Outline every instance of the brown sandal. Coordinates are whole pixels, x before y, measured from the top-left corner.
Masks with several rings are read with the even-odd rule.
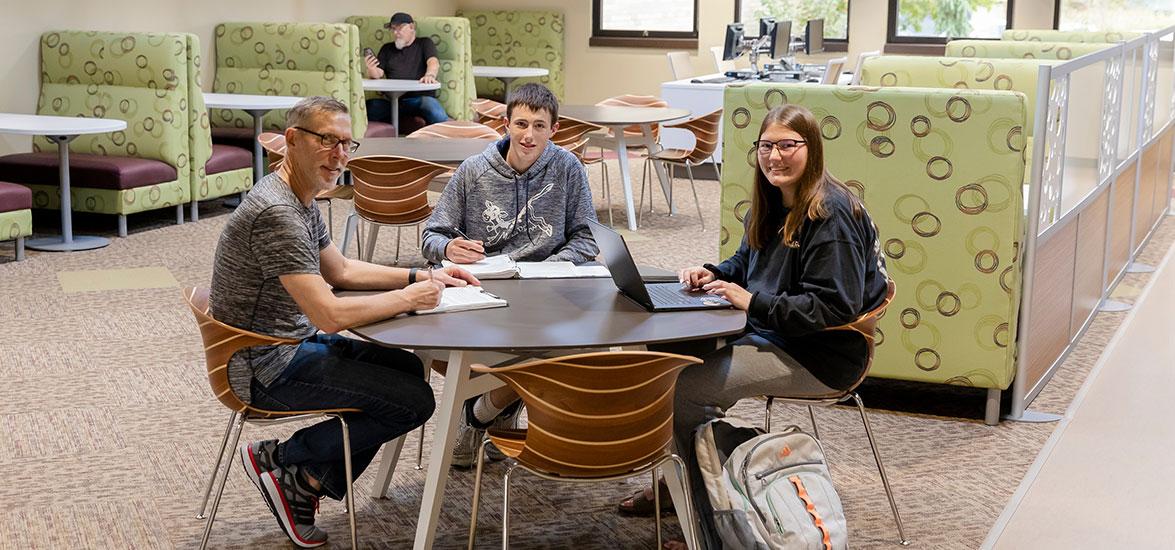
[[[641,489],[617,504],[617,511],[621,516],[642,517],[653,517],[655,502],[651,495],[646,496],[647,489]],[[675,511],[667,484],[663,480],[658,483],[660,494],[662,515],[674,515]]]

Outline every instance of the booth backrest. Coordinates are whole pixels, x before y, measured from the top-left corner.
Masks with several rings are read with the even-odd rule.
[[[74,31],[52,31],[41,35],[41,87],[36,113],[47,115],[117,119],[126,121],[128,126],[124,131],[79,136],[69,144],[71,152],[133,157],[158,160],[174,166],[183,189],[165,200],[172,204],[189,201],[191,170],[188,105],[192,91],[189,66],[186,51],[190,35],[175,33],[137,33]],[[33,139],[33,151],[56,151],[56,145],[43,136]],[[83,181],[74,181],[74,187],[86,187]]]
[[[968,40],[953,40],[947,43],[944,55],[948,57],[1009,58],[1029,58],[1059,60],[1070,60],[1112,46],[1112,44],[1094,43],[1020,41]]]
[[[462,120],[473,120],[473,113],[469,103],[477,97],[472,70],[472,56],[470,24],[467,19],[460,17],[424,17],[416,20],[418,37],[429,37],[436,45],[440,70],[438,77],[441,87],[436,95],[450,117]],[[395,40],[391,31],[382,27],[388,20],[389,16],[349,16],[344,22],[357,26],[359,32],[360,48],[369,48],[378,53],[384,44]]]
[[[970,89],[1005,90],[1019,91],[1026,96],[1028,113],[1034,113],[1040,64],[1054,65],[1062,62],[1055,60],[1023,59],[992,59],[914,56],[886,56],[868,57],[863,63],[860,84],[865,86],[951,88]],[[1033,118],[1030,114],[1027,118],[1026,130],[1028,136],[1034,135]]]
[[[352,121],[352,134],[361,140],[367,128],[366,107],[364,101],[358,32],[353,24],[236,22],[218,24],[215,29],[215,46],[216,64],[213,91],[224,93],[299,96],[304,97],[318,95],[331,96],[348,105]],[[210,115],[214,127],[252,128],[252,119],[247,113],[238,110],[216,109]],[[265,114],[263,129],[281,131],[285,126],[285,110],[275,110]]]
[[[1009,41],[1034,41],[1057,42],[1092,43],[1115,43],[1128,41],[1143,35],[1145,33],[1134,31],[1064,31],[1049,29],[1005,29],[1002,34],[1002,40]]]
[[[564,98],[564,17],[562,11],[474,10],[457,10],[457,16],[470,19],[472,31],[473,65],[524,67],[541,67],[549,70],[550,74],[543,77],[518,79],[514,85],[526,82],[539,82],[550,88],[559,99]],[[498,97],[504,94],[503,86],[498,79],[478,78],[476,84],[478,97]]]
[[[1023,129],[1027,114],[1024,96],[1015,92],[914,88],[874,88],[814,85],[754,84],[727,87],[724,98],[721,257],[728,257],[740,244],[757,166],[753,145],[767,110],[787,102],[803,105],[813,112],[824,138],[827,169],[861,198],[877,225],[889,275],[900,291],[880,323],[872,376],[991,388],[1006,389],[1014,374],[1016,323],[1020,290],[1020,248],[1022,227]]]

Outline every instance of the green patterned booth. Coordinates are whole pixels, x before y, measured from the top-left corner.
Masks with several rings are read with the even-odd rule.
[[[186,53],[189,34],[54,31],[43,34],[40,41],[41,84],[37,114],[121,119],[129,125],[125,131],[79,136],[70,143],[71,198],[73,210],[118,215],[120,237],[126,235],[126,215],[160,208],[175,207],[178,221],[182,222],[182,205],[191,200],[193,166],[189,136],[190,119],[188,113],[192,82]],[[60,208],[56,145],[46,137],[33,139],[33,153],[12,154],[0,159],[0,178],[25,185],[32,190],[34,208]]]
[[[1111,44],[1097,43],[1053,42],[1027,41],[967,40],[953,40],[947,43],[944,55],[948,57],[1009,58],[1029,58],[1059,60],[1069,60],[1110,47]]]
[[[471,101],[477,97],[472,70],[472,53],[470,24],[468,19],[460,17],[424,17],[416,20],[418,37],[429,37],[437,45],[437,54],[440,65],[438,99],[450,117],[461,120],[473,120]],[[351,16],[346,18],[345,22],[356,26],[359,31],[360,46],[378,52],[385,43],[394,41],[391,31],[382,27],[390,19],[385,16]],[[378,97],[373,93],[369,93],[369,97]]]
[[[1117,43],[1132,40],[1144,35],[1145,33],[1133,31],[1064,31],[1049,29],[1005,29],[1002,34],[1002,40],[1009,41],[1034,41],[1057,42],[1092,43]]]
[[[537,78],[519,78],[514,85],[528,82],[539,82],[551,89],[558,98],[564,98],[564,17],[561,11],[473,10],[457,10],[457,16],[470,19],[472,26],[473,65],[483,66],[536,67],[547,68],[551,74]],[[506,91],[498,79],[476,78],[476,88],[478,97],[503,98]]]
[[[365,136],[368,127],[362,85],[362,69],[358,32],[355,26],[350,24],[233,22],[218,24],[215,29],[215,50],[216,62],[213,92],[225,93],[296,96],[302,97],[320,95],[333,97],[350,106],[353,136]],[[214,138],[238,141],[243,137],[251,146],[253,122],[250,115],[241,110],[213,109],[211,116]],[[286,110],[273,110],[263,116],[263,130],[284,131]]]
[[[15,240],[15,260],[20,261],[24,259],[24,239],[32,234],[32,196],[30,191],[26,186],[0,181],[0,241]]]
[[[724,259],[735,251],[742,238],[757,163],[752,144],[768,109],[786,103],[801,104],[814,112],[824,138],[828,169],[861,197],[877,225],[890,277],[896,282],[897,296],[880,323],[871,376],[1001,390],[1008,389],[1015,372],[1017,320],[1021,284],[1019,254],[1023,221],[1021,187],[1024,171],[1023,132],[1028,112],[1023,95],[1004,91],[766,84],[727,87],[724,99],[724,135],[720,254]]]
[[[186,53],[189,97],[188,101],[189,137],[194,169],[191,173],[191,192],[190,217],[192,221],[199,221],[199,201],[245,192],[253,186],[252,160],[252,150],[226,144],[213,144],[211,137],[211,127],[209,113],[205,105],[200,83],[202,73],[201,64],[201,47],[197,36],[188,33]]]

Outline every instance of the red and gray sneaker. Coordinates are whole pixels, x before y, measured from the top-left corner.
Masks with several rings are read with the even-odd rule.
[[[280,526],[294,544],[305,549],[325,545],[328,537],[326,532],[316,527],[314,523],[321,495],[310,487],[296,466],[281,467],[264,473],[260,476],[262,491]]]
[[[262,474],[278,467],[276,459],[276,452],[279,440],[272,439],[244,444],[239,447],[238,452],[243,469],[247,477],[255,486],[258,490],[264,492],[260,479]]]

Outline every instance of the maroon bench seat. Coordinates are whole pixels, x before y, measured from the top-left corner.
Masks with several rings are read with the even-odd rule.
[[[166,162],[150,159],[77,153],[71,153],[69,160],[70,177],[74,187],[79,187],[118,190],[125,190],[177,180],[177,170]],[[55,185],[60,182],[58,152],[12,154],[0,157],[0,176],[10,182],[26,184]]]
[[[0,212],[9,212],[19,210],[31,209],[32,205],[32,193],[30,189],[24,186],[19,184],[0,181]]]
[[[371,138],[376,137],[395,137],[397,136],[395,128],[392,124],[384,122],[372,121],[369,120],[367,128],[365,132],[365,137]]]
[[[211,132],[212,140],[213,144],[229,145],[253,151],[253,128],[212,127]]]
[[[210,175],[224,172],[252,167],[253,155],[251,150],[232,145],[218,144],[213,143],[212,153],[205,166],[206,174]]]

